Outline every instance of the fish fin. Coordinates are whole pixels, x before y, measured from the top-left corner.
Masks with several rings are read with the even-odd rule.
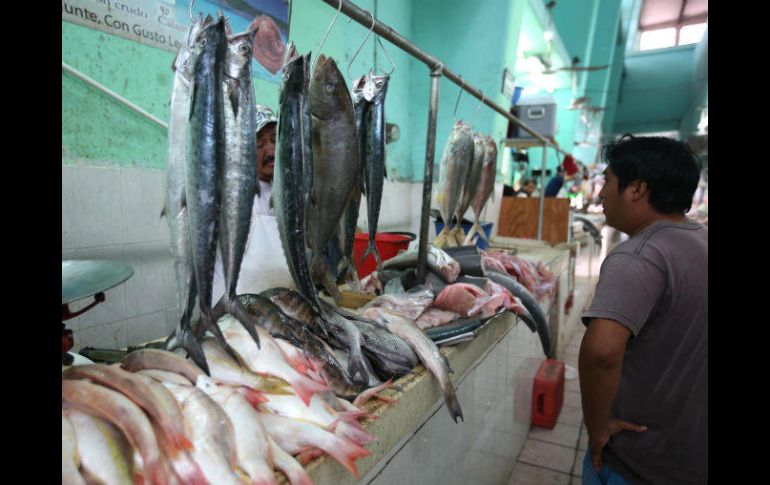
[[[275,467],[282,471],[290,481],[291,485],[314,485],[304,469],[297,461],[294,457],[279,447],[277,443],[268,435],[268,443],[273,456]]]
[[[261,348],[257,327],[257,317],[248,312],[243,306],[237,296],[233,296],[228,299],[228,312],[236,318],[247,331],[254,341],[259,349]]]
[[[368,255],[372,254],[374,257],[377,264],[377,271],[382,271],[382,261],[377,248],[375,242],[370,239],[369,244],[363,254],[359,261],[359,266],[361,265]]]
[[[181,345],[195,364],[205,372],[207,376],[211,376],[210,372],[204,352],[200,343],[194,334],[191,327],[188,324],[187,328],[183,327],[180,335]]]
[[[454,373],[454,371],[451,367],[448,359],[445,354],[441,354],[441,355],[449,373]]]
[[[350,349],[348,369],[347,370],[354,383],[365,384],[368,382],[368,375],[366,363],[364,361],[365,357],[363,355],[360,346],[356,349]],[[360,379],[355,377],[360,374]]]
[[[159,217],[161,219],[167,215],[167,207],[166,203],[164,203]]]
[[[449,382],[444,392],[444,399],[450,414],[453,420],[457,422],[458,417],[464,421],[462,411],[454,389]]]
[[[241,393],[254,408],[257,408],[258,405],[269,401],[270,400],[260,392],[250,387],[244,386],[240,386],[238,389]]]
[[[331,438],[319,444],[323,450],[334,458],[354,475],[357,480],[361,480],[355,464],[356,459],[371,455],[370,451],[365,449],[351,441],[330,433]]]
[[[332,277],[330,272],[327,268],[323,273],[321,281],[324,287],[327,291],[334,299],[336,304],[339,304],[342,298],[340,291]]]
[[[303,402],[309,407],[313,394],[327,391],[329,389],[325,384],[319,383],[297,372],[296,375],[292,377],[289,383]]]
[[[356,426],[358,422],[354,426],[353,422],[347,421],[343,421],[338,423],[334,434],[344,439],[348,439],[360,446],[363,446],[376,440],[376,437],[370,434],[360,427],[360,425]]]
[[[379,392],[385,389],[392,387],[393,383],[393,378],[378,386],[365,390],[354,399],[353,405],[359,407],[373,397]]]
[[[218,342],[222,347],[236,362],[240,362],[242,360],[235,350],[228,344],[223,334],[216,321],[212,318],[211,314],[203,314],[197,329],[197,338],[201,339],[207,330],[212,332]]]

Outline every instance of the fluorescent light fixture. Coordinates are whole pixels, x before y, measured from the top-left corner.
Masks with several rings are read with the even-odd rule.
[[[554,40],[554,32],[549,29],[546,29],[543,33],[543,37],[546,42],[550,42]]]

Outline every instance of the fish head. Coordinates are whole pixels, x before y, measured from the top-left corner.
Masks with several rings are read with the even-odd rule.
[[[214,63],[224,59],[226,48],[226,37],[223,17],[219,17],[215,22],[209,24],[202,28],[196,39],[191,59],[191,65],[194,66],[193,70],[201,73],[214,69]]]
[[[258,30],[255,29],[227,38],[227,56],[225,66],[225,73],[230,77],[236,79],[249,75],[252,53],[253,38]]]
[[[309,53],[303,56],[296,55],[296,49],[292,56],[287,55],[287,60],[282,69],[282,80],[281,91],[282,95],[299,92],[304,90],[304,84],[307,79],[306,73],[310,55]],[[292,44],[290,51],[294,48]]]
[[[311,111],[314,116],[320,119],[325,120],[332,118],[339,112],[341,106],[345,106],[345,103],[352,104],[349,93],[342,74],[332,58],[321,55],[315,65],[310,84],[309,92]]]
[[[287,46],[286,52],[284,57],[283,64],[284,68],[288,64],[296,59],[298,55],[295,43],[292,40]]]

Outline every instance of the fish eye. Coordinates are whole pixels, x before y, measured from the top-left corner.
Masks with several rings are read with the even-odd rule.
[[[207,43],[207,41],[205,38],[201,40],[201,47],[205,47]]]
[[[334,83],[328,83],[325,85],[325,89],[327,93],[331,93],[334,91],[335,87]]]
[[[240,44],[239,49],[241,53],[247,53],[249,49],[249,48],[248,44],[244,43],[242,44]]]

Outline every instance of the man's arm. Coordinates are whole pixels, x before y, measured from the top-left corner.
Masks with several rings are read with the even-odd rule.
[[[595,469],[598,471],[601,466],[601,451],[608,441],[610,436],[616,432],[625,429],[639,431],[645,431],[645,427],[609,418],[609,412],[618,390],[626,344],[632,332],[625,326],[613,320],[600,318],[592,318],[582,341],[579,356],[579,373],[583,412],[589,438],[589,444]]]

